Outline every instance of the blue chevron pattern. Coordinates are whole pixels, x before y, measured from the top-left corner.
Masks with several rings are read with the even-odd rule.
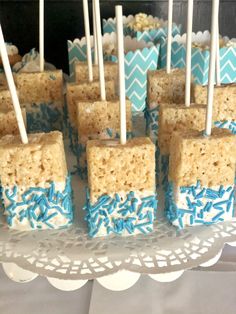
[[[224,121],[218,121],[214,122],[214,125],[219,128],[224,128],[230,130],[232,134],[233,133],[235,136],[236,134],[236,121],[230,120],[226,120]]]
[[[149,48],[144,48],[143,50],[129,51],[125,56],[125,67],[126,89],[126,95],[130,100],[132,104],[132,109],[135,111],[142,111],[145,107],[145,102],[147,94],[147,70],[153,70],[157,69],[157,67],[159,56],[159,50],[160,46],[156,45]],[[117,56],[111,56],[105,59],[115,62],[117,61]]]
[[[160,46],[159,45],[149,48],[145,48],[142,50],[138,50],[134,52],[130,51],[129,53],[125,55],[125,64],[126,86],[126,94],[129,99],[133,105],[133,109],[137,111],[143,110],[145,106],[145,101],[147,93],[146,87],[147,83],[147,71],[157,69],[159,54],[159,50]]]
[[[75,71],[74,66],[75,62],[80,61],[86,61],[87,59],[87,55],[86,57],[87,52],[87,48],[86,44],[82,45],[78,42],[73,42],[69,40],[67,42],[68,50],[69,68],[70,78],[74,80],[75,78]],[[94,50],[92,46],[92,57],[94,57]]]
[[[192,74],[195,80],[195,83],[203,85],[207,85],[208,81],[209,57],[209,50],[201,50],[198,48],[192,48]],[[236,48],[232,47],[224,47],[220,49],[221,80],[221,82],[227,84],[236,82]],[[173,41],[172,46],[172,67],[176,67],[181,68],[185,67],[186,49],[184,45]],[[165,38],[162,38],[160,42],[160,60],[159,67],[164,68],[166,65],[166,48],[167,44]]]
[[[116,32],[116,25],[114,21],[114,19],[107,19],[109,20],[104,19],[102,20],[103,34],[108,33]]]
[[[162,37],[167,37],[167,27],[161,28],[154,30],[141,32],[137,32],[124,25],[124,35],[126,36],[130,36],[137,39],[138,41],[143,40],[146,42],[152,42],[156,45],[161,38]],[[107,20],[103,19],[103,33],[109,33],[116,32],[116,25],[114,19],[109,19]],[[181,33],[181,29],[182,27],[183,26],[174,24],[173,27],[172,34],[173,38],[176,35]]]
[[[116,32],[116,24],[114,20],[115,19],[107,19],[109,20],[103,19],[102,23],[103,29],[103,34],[109,33],[107,34],[109,34],[113,32]],[[123,28],[124,34],[125,37],[128,33],[127,27],[126,28],[125,24]]]
[[[103,34],[110,34],[114,32],[115,34],[116,32],[116,24],[115,19],[113,19],[109,18],[108,20],[104,19],[102,20],[102,24]],[[123,26],[124,37],[125,36],[129,35],[128,34],[128,28],[125,23]],[[129,17],[126,17],[126,21],[128,18]]]
[[[159,42],[162,37],[167,37],[167,27],[156,29],[148,31],[141,32],[137,32],[127,27],[127,35],[137,39],[138,41],[143,40],[146,42],[150,42],[150,41],[156,44]],[[172,28],[172,35],[173,37],[181,33],[181,25],[178,25],[174,24]]]
[[[183,45],[179,45],[177,42],[173,42],[172,44],[171,53],[171,66],[174,68],[181,68],[185,66],[184,52],[184,48]],[[165,68],[166,66],[166,62],[167,46],[167,42],[165,37],[162,37],[160,40],[160,53],[159,64],[159,68]]]
[[[130,100],[133,106],[133,111],[142,111],[145,107],[145,102],[147,91],[146,92],[147,76],[147,71],[157,69],[158,62],[159,56],[160,44],[147,48],[147,47],[141,50],[139,49],[134,52],[132,51],[128,52],[125,56],[125,64],[126,86],[126,95]],[[74,77],[74,63],[77,61],[86,61],[86,45],[81,46],[79,42],[74,42],[68,41],[68,54],[69,58],[70,76],[72,80]],[[107,57],[106,55],[105,60],[113,61],[117,61],[117,57],[113,56]]]

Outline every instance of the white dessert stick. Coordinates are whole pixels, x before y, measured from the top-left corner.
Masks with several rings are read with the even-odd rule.
[[[193,14],[193,0],[188,0],[188,7],[187,26],[186,46],[186,71],[185,90],[185,104],[186,106],[190,106],[191,100],[191,61],[192,41],[192,34]]]
[[[39,49],[40,67],[40,72],[43,72],[44,70],[44,0],[39,0]]]
[[[208,82],[207,104],[206,122],[205,129],[205,133],[207,136],[211,136],[212,122],[213,105],[214,91],[215,72],[216,58],[217,40],[218,30],[217,32],[218,27],[217,25],[219,10],[219,0],[213,0],[212,3],[212,10],[211,31],[211,37],[210,54],[210,58]]]
[[[219,86],[221,85],[221,77],[220,70],[221,72],[220,68],[221,70],[220,63],[220,50],[219,35],[220,37],[219,28],[219,20],[218,18],[217,25],[217,31],[216,38],[217,36],[216,41],[217,41],[216,46],[216,85]]]
[[[95,10],[96,31],[97,44],[98,52],[98,60],[99,72],[100,90],[101,100],[104,101],[106,100],[105,79],[104,68],[103,51],[102,42],[100,18],[100,7],[99,0],[94,0]]]
[[[87,54],[88,73],[88,78],[89,82],[92,82],[93,80],[93,75],[92,56],[91,50],[90,31],[89,15],[88,4],[88,0],[83,0],[83,8],[84,20],[85,34],[86,38]]]
[[[97,65],[98,63],[98,59],[97,44],[96,29],[95,15],[95,11],[94,0],[92,0],[92,4],[93,20],[93,33],[94,49],[94,64]]]
[[[120,142],[122,145],[126,144],[127,137],[126,130],[126,106],[125,85],[125,74],[124,53],[124,47],[123,26],[123,13],[122,6],[118,5],[117,7],[116,5],[116,20],[117,26],[116,24],[117,34],[118,55],[119,77],[119,86],[120,108]]]
[[[167,59],[166,68],[167,74],[169,74],[171,70],[171,54],[172,36],[172,28],[173,10],[173,0],[169,0],[168,3],[168,26],[167,43]]]
[[[13,104],[20,133],[21,139],[24,145],[28,143],[28,139],[21,110],[17,93],[9,61],[5,43],[2,31],[1,24],[0,27],[0,52],[4,69],[5,74],[7,79],[8,86],[11,94]]]

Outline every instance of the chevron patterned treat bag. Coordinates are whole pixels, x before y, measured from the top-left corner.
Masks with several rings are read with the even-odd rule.
[[[87,57],[87,52],[86,39],[87,38],[83,37],[80,39],[74,39],[73,41],[69,40],[67,41],[68,51],[69,67],[70,79],[71,81],[75,81],[75,63],[79,61],[86,61]],[[111,45],[114,46],[115,34],[111,34],[107,33],[102,37],[103,45],[107,46],[111,41]],[[94,43],[93,36],[90,36],[91,45],[92,57],[94,60]]]
[[[107,18],[109,19],[104,19],[102,20],[103,30],[103,34],[109,33],[116,32],[116,18]],[[126,35],[127,31],[127,24],[128,24],[133,20],[133,16],[131,15],[127,16],[123,16],[123,25],[124,25],[123,29],[124,31],[124,35]]]
[[[139,41],[136,39],[126,35],[125,40],[125,65],[126,87],[126,96],[131,100],[133,111],[142,111],[145,106],[147,78],[147,71],[157,69],[160,44],[155,45],[151,42],[147,43],[144,41]],[[68,40],[68,50],[70,74],[71,79],[74,79],[75,75],[74,65],[76,61],[86,61],[86,45],[85,38],[81,39],[76,39],[73,41]],[[116,35],[114,32],[109,34],[107,32],[103,37],[103,47],[104,57],[106,61],[110,61],[117,62],[116,47]],[[91,35],[91,39],[92,53],[93,51],[93,38]]]
[[[125,59],[125,63],[126,95],[132,103],[132,107],[133,111],[141,111],[145,108],[147,91],[147,71],[157,69],[158,62],[159,56],[159,51],[160,45],[158,44],[154,45],[152,42],[147,43],[144,41],[138,41],[138,40],[127,35],[124,39]],[[114,33],[109,34],[113,40],[111,40],[104,44],[104,49],[105,59],[115,62],[117,61],[116,44],[116,34]]]
[[[178,35],[174,37],[172,41],[171,52],[171,67],[174,68],[184,68],[185,66],[185,47],[177,42],[176,39],[179,38],[179,35]],[[160,44],[160,51],[159,64],[159,68],[162,69],[166,68],[167,50],[167,41],[165,37],[162,37],[159,42]]]
[[[195,83],[203,85],[207,85],[208,81],[209,58],[210,36],[209,30],[203,32],[193,33],[192,64],[192,74],[194,77]],[[236,39],[231,39],[231,40],[227,37],[220,37],[220,71],[221,83],[227,84],[236,82]],[[181,68],[185,67],[186,51],[185,43],[186,41],[186,34],[181,36],[177,35],[173,38],[172,47],[172,66]],[[166,39],[162,38],[160,42],[160,53],[161,67],[165,67],[166,61]]]
[[[69,40],[67,41],[68,51],[69,67],[70,79],[73,81],[75,78],[75,62],[80,61],[86,61],[87,57],[86,58],[87,52],[86,38],[84,37],[80,38],[82,39],[74,39],[73,41]],[[94,49],[93,42],[94,44],[93,36],[90,36],[92,52],[92,57],[94,57]]]
[[[143,40],[147,42],[152,42],[155,44],[163,37],[167,37],[167,22],[162,19],[148,15],[144,13],[138,13],[140,14],[125,16],[123,17],[124,27],[124,35],[130,36],[139,40]],[[111,18],[107,19],[103,19],[103,30],[104,34],[114,32],[116,31],[116,22],[115,18]],[[173,24],[172,35],[173,36],[181,33],[181,25]]]

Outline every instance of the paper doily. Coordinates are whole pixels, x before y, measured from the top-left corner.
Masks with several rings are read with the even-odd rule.
[[[209,226],[200,226],[179,230],[172,226],[161,216],[162,202],[162,194],[159,190],[159,213],[160,217],[155,224],[154,232],[148,235],[140,235],[127,237],[111,236],[104,238],[88,238],[86,225],[82,209],[85,198],[85,183],[79,180],[78,176],[73,175],[72,181],[75,197],[76,211],[75,224],[67,230],[26,232],[11,230],[5,225],[4,217],[0,217],[0,263],[4,263],[4,268],[10,277],[12,273],[11,268],[12,263],[23,269],[32,273],[21,273],[24,282],[38,274],[46,277],[55,286],[64,286],[63,280],[74,282],[75,287],[80,286],[89,280],[95,278],[105,286],[110,287],[109,282],[119,285],[115,289],[120,289],[119,284],[123,283],[121,279],[116,281],[116,277],[133,278],[122,287],[129,286],[131,281],[136,282],[141,274],[148,274],[154,279],[160,281],[172,281],[182,274],[184,270],[200,266],[209,266],[216,262],[225,243],[236,244],[236,220]],[[76,163],[75,158],[67,148],[67,160],[71,171]],[[7,267],[5,263],[11,263]],[[110,274],[112,280],[108,279]]]

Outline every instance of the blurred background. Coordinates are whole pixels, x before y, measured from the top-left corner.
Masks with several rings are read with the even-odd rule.
[[[49,62],[53,63],[57,68],[61,68],[68,73],[67,39],[71,40],[84,36],[83,13],[82,0],[45,0],[45,59]],[[38,50],[38,22],[39,0],[27,0],[0,0],[0,19],[5,37],[5,40],[14,44],[18,47],[21,55],[27,53],[30,49],[34,47]],[[159,1],[155,0],[144,1],[140,0],[136,1],[132,0],[119,1],[111,0],[100,0],[102,18],[114,17],[115,13],[115,4],[122,4],[124,15],[134,14],[142,12],[158,17],[166,19],[167,15],[168,1],[164,0]],[[220,34],[231,38],[236,37],[236,0],[220,0]],[[193,32],[202,31],[210,29],[211,18],[211,0],[194,0],[194,15]],[[186,28],[187,4],[187,0],[174,0],[173,22],[182,23],[184,33]],[[91,12],[91,1],[89,1],[90,11],[90,17],[92,17]]]

